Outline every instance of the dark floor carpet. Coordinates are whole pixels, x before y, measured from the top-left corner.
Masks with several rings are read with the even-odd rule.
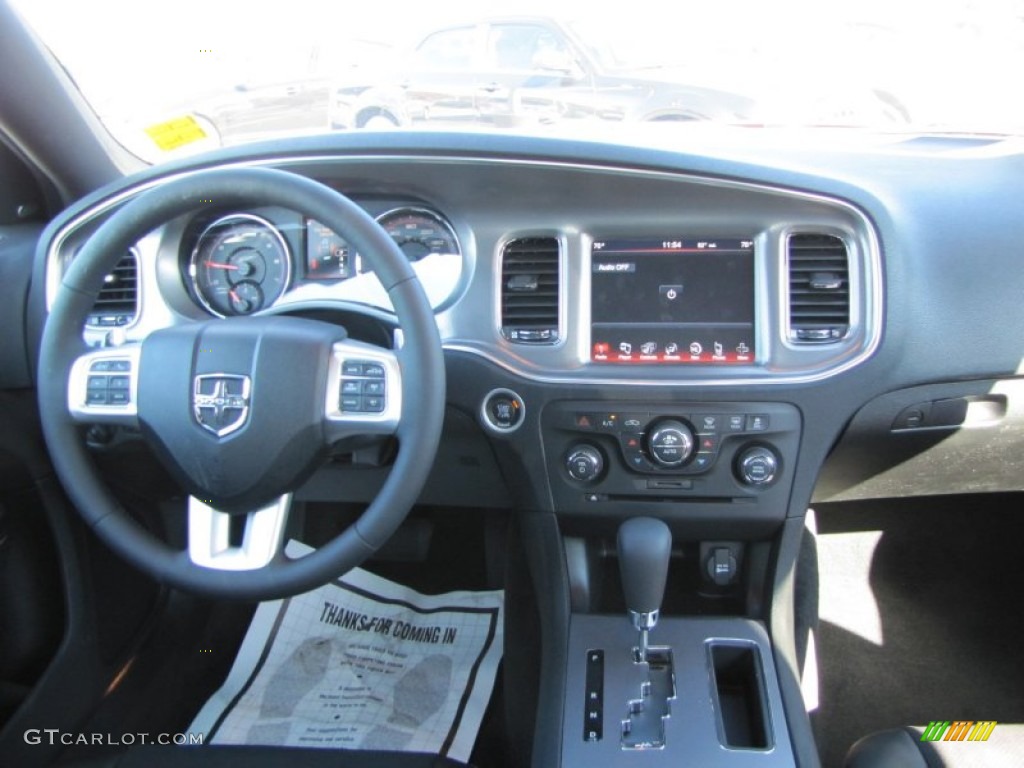
[[[878,729],[937,720],[989,720],[1024,723],[1024,499],[1017,495],[875,501],[816,505],[821,552],[833,551],[843,533],[881,531],[877,545],[856,555],[820,559],[822,581],[831,580],[830,596],[823,596],[822,616],[844,610],[844,594],[854,594],[867,572],[881,622],[881,645],[824,619],[818,637],[821,703],[816,722],[824,767],[840,766],[847,749],[856,739]]]

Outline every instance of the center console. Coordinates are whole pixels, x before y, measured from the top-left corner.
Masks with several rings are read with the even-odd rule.
[[[740,617],[660,617],[673,547],[672,533],[666,523],[654,517],[631,517],[620,525],[617,536],[617,555],[628,622],[623,616],[572,613],[569,625],[569,642],[563,722],[561,765],[568,766],[599,764],[611,766],[655,765],[794,766],[770,641],[761,623]]]
[[[794,765],[769,639],[761,623],[739,618],[663,618],[653,632],[648,662],[636,660],[637,633],[623,616],[573,615],[570,626],[569,655],[562,741],[562,766],[721,766],[728,768],[755,766],[770,768]]]
[[[782,402],[574,400],[549,401],[539,414],[545,465],[563,539],[572,606],[569,618],[561,765],[650,765],[793,766],[794,762],[771,644],[759,611],[751,608],[745,595],[762,589],[771,537],[786,517],[803,424],[798,408]],[[655,533],[638,539],[623,534],[642,523]],[[671,562],[673,567],[662,616],[662,595]],[[621,588],[613,583],[616,561],[621,572]]]

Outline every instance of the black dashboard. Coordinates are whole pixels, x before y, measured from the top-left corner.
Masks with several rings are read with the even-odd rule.
[[[85,240],[108,215],[145,189],[208,167],[259,165],[293,171],[343,192],[386,227],[426,288],[445,355],[446,424],[421,505],[517,510],[534,548],[529,555],[540,598],[545,676],[538,697],[534,754],[577,765],[588,747],[578,738],[571,698],[576,671],[564,651],[602,631],[590,564],[624,519],[642,515],[665,520],[686,562],[719,565],[732,583],[696,575],[705,591],[721,586],[732,633],[742,615],[766,622],[773,635],[746,638],[776,662],[790,733],[778,728],[779,750],[761,756],[784,765],[811,742],[799,692],[788,671],[796,659],[786,602],[806,511],[813,500],[1022,488],[1024,343],[1014,331],[1024,325],[1022,146],[1014,139],[838,136],[804,141],[768,132],[687,135],[658,134],[646,148],[565,139],[416,133],[338,135],[232,149],[149,171],[84,199],[55,220],[39,240],[28,314],[29,350],[33,349],[61,276]],[[140,340],[157,329],[237,314],[316,314],[381,347],[400,347],[403,331],[375,277],[340,233],[328,231],[302,211],[276,207],[230,208],[210,199],[139,240],[114,271],[83,334],[97,348]],[[361,503],[373,499],[388,471],[385,453],[355,452],[328,463],[295,493],[300,501]]]
[[[299,172],[343,192],[381,222],[409,258],[428,293],[449,365],[449,405],[485,433],[495,452],[494,480],[523,471],[534,481],[513,486],[514,503],[588,518],[608,507],[646,510],[665,501],[690,500],[681,516],[693,526],[724,526],[723,535],[758,536],[805,507],[826,456],[857,411],[878,395],[928,383],[1013,378],[1021,365],[1019,343],[977,332],[1020,314],[1018,271],[1013,268],[1015,164],[1021,163],[1011,140],[887,139],[852,148],[800,147],[770,135],[707,141],[699,153],[514,137],[482,139],[469,148],[455,135],[413,134],[386,150],[371,138],[352,135],[225,151],[201,165],[265,165]],[[135,270],[136,292],[126,306],[114,273],[113,311],[98,310],[84,333],[92,344],[138,340],[155,329],[218,315],[339,311],[347,321],[374,326],[369,338],[386,346],[402,339],[384,291],[341,234],[328,231],[299,211],[276,208],[232,210],[204,200],[202,207],[141,239],[126,259]],[[105,216],[139,191],[192,170],[187,160],[83,201],[52,225],[40,248],[36,286],[46,286],[46,303],[81,243]],[[832,475],[839,493],[864,480],[852,463]],[[938,182],[953,168],[972,194]],[[466,504],[441,481],[438,500]],[[610,414],[633,426],[593,427]],[[747,422],[783,409],[756,432]],[[771,479],[750,481],[747,463]]]
[[[1021,360],[1018,344],[976,330],[1006,326],[989,315],[994,306],[1012,320],[1021,311],[1013,265],[1015,177],[1006,170],[1021,162],[1012,143],[928,138],[882,141],[837,153],[828,147],[806,149],[770,136],[709,141],[699,154],[554,140],[488,137],[467,148],[460,137],[426,134],[403,137],[404,146],[384,148],[365,137],[302,139],[261,148],[228,150],[202,164],[263,165],[288,169],[321,181],[351,197],[386,228],[409,258],[427,291],[450,365],[449,403],[477,422],[502,450],[512,446],[532,478],[529,506],[577,508],[587,499],[700,499],[714,506],[699,519],[729,519],[721,511],[772,495],[744,479],[743,458],[752,449],[774,450],[772,522],[799,512],[817,479],[817,470],[845,424],[874,396],[923,383],[1015,376]],[[341,234],[328,231],[299,211],[276,208],[229,210],[212,201],[142,238],[126,259],[136,293],[124,293],[115,270],[106,310],[99,305],[85,334],[92,344],[138,340],[157,328],[219,315],[336,310],[380,325],[374,338],[395,340],[394,319],[386,295]],[[66,265],[104,217],[140,190],[191,171],[185,161],[83,201],[53,224],[39,249],[36,300],[49,304]],[[563,413],[600,415],[643,414],[631,430],[592,430],[565,422]],[[766,413],[777,402],[793,409],[777,436],[748,432],[745,419]],[[682,425],[683,456],[664,461],[651,436],[666,422]],[[580,481],[568,467],[578,447],[596,450],[597,473]],[[744,418],[744,430],[704,429],[704,416],[728,425],[729,417]],[[937,183],[952,167],[973,193]],[[987,290],[986,300],[975,300],[974,286]],[[740,514],[740,520],[765,519],[762,513]],[[701,438],[710,438],[714,449],[701,451]]]

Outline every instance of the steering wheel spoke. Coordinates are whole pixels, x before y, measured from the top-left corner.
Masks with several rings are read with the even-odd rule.
[[[133,427],[138,425],[138,381],[141,345],[134,344],[111,348],[106,348],[89,352],[78,357],[71,366],[68,385],[68,410],[75,420],[82,423],[102,423]]]
[[[328,441],[335,442],[346,437],[361,435],[392,435],[399,425],[402,409],[402,376],[396,353],[356,341],[346,340],[333,344],[329,367],[325,411]]]
[[[188,551],[191,562],[201,567],[232,571],[256,570],[270,564],[280,552],[292,502],[292,493],[281,496],[270,504],[249,513],[230,514],[218,510],[193,496],[188,498]]]

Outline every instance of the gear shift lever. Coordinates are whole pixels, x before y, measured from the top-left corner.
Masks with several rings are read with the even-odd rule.
[[[672,541],[670,530],[664,522],[653,518],[639,517],[629,519],[620,526],[617,541],[620,570],[626,605],[632,623],[640,632],[639,661],[647,661],[648,651],[648,633],[657,623],[665,587]]]

